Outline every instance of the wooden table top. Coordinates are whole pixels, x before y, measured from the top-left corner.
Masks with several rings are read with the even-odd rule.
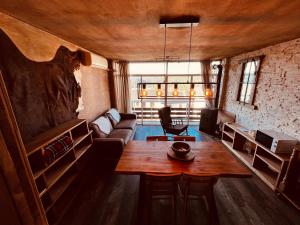
[[[224,145],[218,142],[188,142],[195,155],[195,160],[188,162],[183,162],[172,159],[167,156],[167,152],[173,142],[171,141],[130,141],[126,146],[115,170],[115,172],[125,174],[161,173],[184,173],[202,176],[207,175],[214,175],[236,177],[246,177],[251,176],[251,172],[228,151]]]

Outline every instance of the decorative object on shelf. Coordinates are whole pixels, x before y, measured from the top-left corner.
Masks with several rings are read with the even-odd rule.
[[[46,166],[49,165],[66,152],[72,147],[73,143],[72,139],[68,136],[67,135],[62,137],[61,137],[53,142],[46,146],[42,152],[42,153],[45,163]]]
[[[249,154],[249,155],[253,155],[253,153],[255,149],[254,147],[253,149],[253,145],[250,141],[246,140],[243,147],[243,150]]]

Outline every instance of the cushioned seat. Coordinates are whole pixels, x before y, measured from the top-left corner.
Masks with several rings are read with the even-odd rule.
[[[130,129],[114,129],[108,136],[108,138],[121,138],[123,139],[125,144],[127,144],[127,143],[131,138],[132,132],[134,132]]]
[[[127,120],[122,120],[113,128],[118,129],[129,129],[134,130],[136,126],[136,120],[134,119],[129,119]]]
[[[174,124],[176,125],[172,125],[166,128],[165,129],[167,133],[170,133],[178,135],[182,133],[183,131],[187,130],[188,125],[180,124]]]

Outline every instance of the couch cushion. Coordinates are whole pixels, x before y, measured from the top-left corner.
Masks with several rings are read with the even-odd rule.
[[[130,139],[132,134],[132,130],[128,129],[114,129],[108,136],[108,138],[121,138],[123,139],[125,144],[127,144],[127,143]]]
[[[134,119],[132,120],[121,120],[115,127],[115,129],[129,129],[134,130],[136,126],[136,120]]]
[[[121,117],[119,113],[116,109],[113,108],[111,109],[106,113],[107,117],[111,120],[111,122],[113,125],[114,128],[120,121],[121,119]]]
[[[103,138],[107,137],[107,134],[103,133],[99,128],[98,125],[92,122],[89,124],[89,127],[94,131],[93,133],[93,137],[99,138]]]
[[[97,125],[101,132],[102,132],[107,135],[110,134],[113,129],[112,125],[110,121],[107,117],[102,116],[100,117],[91,123]]]

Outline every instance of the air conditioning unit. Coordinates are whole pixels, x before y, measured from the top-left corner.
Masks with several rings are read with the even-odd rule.
[[[81,63],[85,66],[89,66],[97,68],[100,68],[106,70],[108,69],[108,64],[107,59],[101,56],[90,52],[82,51],[81,52]]]

